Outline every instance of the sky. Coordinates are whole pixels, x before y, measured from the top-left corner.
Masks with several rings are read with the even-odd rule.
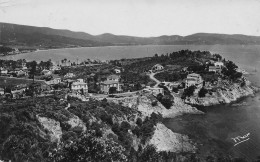
[[[260,36],[260,0],[0,0],[0,22],[11,23],[60,29],[68,29],[74,31],[82,31],[93,35],[97,35],[105,33],[112,33],[118,35],[127,35],[145,37],[165,35],[180,35],[184,36],[200,32],[209,33],[240,34]]]

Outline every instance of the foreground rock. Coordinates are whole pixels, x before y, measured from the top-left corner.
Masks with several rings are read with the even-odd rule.
[[[153,136],[149,142],[149,144],[151,144],[155,146],[158,152],[159,151],[180,152],[195,152],[196,148],[191,142],[188,137],[188,136],[173,132],[164,125],[160,123],[159,122],[156,126],[156,128]]]
[[[62,134],[62,130],[60,124],[60,122],[56,121],[55,120],[50,118],[37,116],[38,121],[39,121],[44,128],[49,131],[50,139],[53,142],[60,142],[60,141]]]

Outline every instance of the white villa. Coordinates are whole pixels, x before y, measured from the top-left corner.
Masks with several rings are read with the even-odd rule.
[[[4,93],[4,89],[2,88],[0,88],[0,95],[3,95]]]
[[[209,72],[216,72],[214,73],[218,72],[221,72],[221,67],[219,66],[209,66]]]
[[[109,94],[109,89],[112,87],[116,87],[116,90],[117,92],[122,91],[122,87],[121,89],[122,84],[119,83],[119,81],[112,80],[108,80],[100,83],[100,88],[101,92],[108,94]]]
[[[158,64],[157,64],[152,67],[152,71],[160,71],[164,69],[164,67],[162,65]]]
[[[115,81],[119,82],[120,78],[120,76],[118,75],[111,75],[107,77],[107,81]]]
[[[87,83],[83,82],[83,79],[77,79],[77,81],[72,83],[71,88],[72,92],[75,93],[79,93],[83,92],[84,94],[88,93],[88,87]]]
[[[50,67],[51,72],[52,71],[61,70],[61,67],[54,65]]]
[[[1,74],[7,74],[8,72],[9,71],[3,68],[1,68]]]
[[[51,85],[57,84],[61,83],[61,78],[54,78],[53,80],[47,81],[46,80],[46,84]]]
[[[75,77],[75,74],[71,73],[67,73],[64,77],[65,78],[71,78]]]
[[[186,80],[186,87],[192,86],[193,85],[197,86],[202,84],[203,83],[203,79],[202,78],[199,74],[193,73],[189,74],[188,73]]]
[[[26,71],[20,70],[18,71],[16,71],[17,76],[24,76],[22,75],[27,76],[28,76],[28,73]]]
[[[49,70],[45,69],[43,71],[42,69],[42,74],[45,75],[51,75],[53,73]]]
[[[119,69],[114,69],[114,70],[116,74],[120,74],[121,72],[121,70]]]
[[[214,63],[214,66],[219,67],[223,67],[224,66],[223,62],[218,61]]]

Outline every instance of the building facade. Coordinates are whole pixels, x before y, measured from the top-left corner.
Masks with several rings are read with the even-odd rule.
[[[73,93],[80,93],[87,94],[88,92],[88,87],[87,83],[83,82],[83,78],[82,80],[80,79],[76,80],[78,81],[72,83],[71,85],[71,89]]]
[[[220,66],[209,66],[209,72],[221,72],[221,70],[222,70]]]
[[[197,86],[202,84],[203,83],[203,79],[202,78],[199,74],[193,73],[189,74],[188,73],[186,80],[186,87],[189,87],[193,85]]]
[[[160,71],[164,69],[164,67],[162,65],[158,64],[157,64],[152,67],[152,71]]]
[[[109,91],[111,87],[115,87],[117,92],[123,91],[122,90],[121,86],[123,86],[117,81],[112,80],[108,80],[100,83],[100,88],[101,92],[108,94],[109,94]]]
[[[224,66],[223,62],[218,61],[214,63],[214,66],[219,67],[223,67]]]
[[[110,75],[107,77],[107,81],[114,81],[119,82],[120,78],[120,76],[118,75]]]

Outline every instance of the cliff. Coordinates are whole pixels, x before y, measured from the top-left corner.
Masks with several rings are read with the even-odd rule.
[[[160,114],[164,118],[171,118],[188,113],[193,114],[202,114],[204,113],[191,106],[186,104],[178,97],[174,97],[174,102],[170,109],[166,109],[153,95],[149,94],[143,94],[139,96],[128,97],[122,98],[109,98],[108,101],[125,106],[138,111],[142,113],[143,119],[150,117],[152,113]],[[148,140],[146,144],[155,146],[155,147],[158,152],[163,151],[178,153],[181,152],[195,152],[196,148],[193,143],[189,140],[188,136],[173,132],[164,125],[158,122],[154,127],[154,131],[152,136],[150,140]]]
[[[174,102],[170,109],[166,109],[153,95],[147,94],[142,94],[144,95],[130,97],[120,98],[112,98],[108,99],[108,101],[123,105],[137,110],[141,112],[144,117],[149,116],[153,113],[160,114],[161,114],[163,118],[173,118],[177,116],[182,115],[186,113],[193,114],[200,114],[204,113],[200,111],[196,109],[196,108],[184,103],[180,98],[176,97],[174,97]],[[154,106],[153,103],[157,103]]]

